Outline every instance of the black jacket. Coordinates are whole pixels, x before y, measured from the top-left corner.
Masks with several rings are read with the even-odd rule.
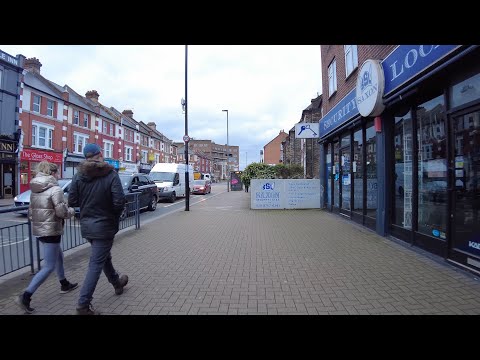
[[[125,196],[119,176],[111,165],[105,162],[87,159],[78,165],[78,171],[73,177],[69,192],[68,201],[70,207],[80,207],[80,220],[82,236],[87,239],[91,240],[98,239],[113,239],[119,228],[119,217],[125,205]]]

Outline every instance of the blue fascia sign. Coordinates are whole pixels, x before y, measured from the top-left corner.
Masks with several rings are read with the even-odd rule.
[[[408,81],[461,46],[462,45],[400,45],[382,61],[382,67],[384,72],[385,82],[384,97]]]
[[[320,120],[319,125],[319,137],[322,138],[332,131],[359,114],[356,102],[356,90],[355,88],[348,94],[333,108]]]
[[[410,80],[460,47],[462,45],[399,45],[396,49],[391,52],[381,63],[384,74],[385,84],[383,97],[400,87]],[[354,88],[333,108],[319,121],[319,138],[323,138],[334,130],[348,121],[359,115],[356,100],[356,89]]]
[[[1,50],[0,51],[0,59],[2,60],[18,67],[20,66],[17,58],[6,53]]]

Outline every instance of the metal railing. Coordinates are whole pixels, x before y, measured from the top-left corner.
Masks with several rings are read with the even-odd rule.
[[[43,259],[43,248],[37,238],[32,235],[31,224],[27,216],[24,221],[18,224],[7,226],[0,226],[0,277],[26,267],[30,267],[30,273],[35,274],[35,262],[37,271],[41,269],[41,262]],[[80,225],[79,214],[77,213],[74,217],[65,220],[64,232],[61,240],[63,252],[84,244],[88,241],[82,237]],[[120,220],[119,229],[120,230],[133,226],[138,230],[140,226],[139,193],[126,194],[126,210],[125,217]],[[16,213],[28,210],[28,206],[0,208],[0,214],[7,213]]]

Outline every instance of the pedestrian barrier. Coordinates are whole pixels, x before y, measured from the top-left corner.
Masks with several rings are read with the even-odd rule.
[[[35,262],[37,271],[41,270],[41,262],[43,259],[43,250],[38,240],[32,234],[30,220],[25,216],[25,221],[18,224],[7,226],[0,226],[0,277],[26,267],[30,267],[30,273],[35,274]],[[81,236],[79,212],[74,217],[65,220],[64,232],[61,240],[63,251],[69,250],[84,244],[88,241]],[[121,230],[133,226],[138,230],[140,226],[139,193],[126,194],[126,204],[124,213],[120,221],[119,228]],[[5,208],[0,208],[0,214],[7,213],[15,213],[21,210],[28,210],[28,205],[24,206],[16,206]]]

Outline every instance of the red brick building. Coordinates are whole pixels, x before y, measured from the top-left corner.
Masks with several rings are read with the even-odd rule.
[[[283,163],[283,152],[282,143],[288,135],[288,134],[283,131],[285,130],[281,130],[277,136],[264,146],[264,153],[263,155],[264,163],[272,165]]]

